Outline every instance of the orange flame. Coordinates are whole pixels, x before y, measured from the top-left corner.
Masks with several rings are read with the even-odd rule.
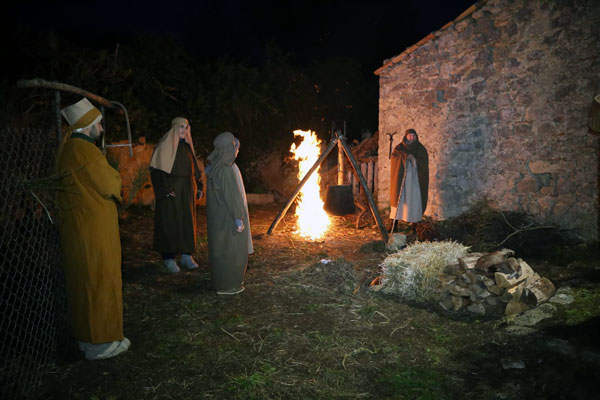
[[[297,197],[297,205],[295,213],[297,217],[297,229],[296,233],[302,236],[313,240],[318,239],[326,232],[330,224],[329,217],[323,208],[324,204],[320,196],[320,186],[319,165],[305,183]],[[301,136],[303,140],[298,147],[293,143],[289,151],[294,154],[294,159],[299,161],[299,168],[297,176],[300,182],[320,156],[320,146],[321,142],[317,137],[314,131],[310,131],[294,130],[294,136]]]

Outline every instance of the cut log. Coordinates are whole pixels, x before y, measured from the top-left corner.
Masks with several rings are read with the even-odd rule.
[[[520,276],[520,265],[518,260],[512,257],[509,257],[504,261],[498,264],[493,265],[489,269],[490,272],[500,272],[511,275],[516,272]]]
[[[524,284],[527,286],[530,286],[535,282],[540,279],[541,279],[541,276],[539,274],[535,273],[534,274],[530,276],[526,279]]]
[[[516,300],[512,300],[507,303],[504,314],[508,316],[519,314],[523,312],[528,310],[529,308],[526,304]]]
[[[526,286],[523,290],[521,295],[520,300],[530,306],[536,306],[549,300],[553,296],[556,291],[555,287],[551,281],[546,278],[541,278],[536,281]]]
[[[518,261],[520,269],[519,273],[521,276],[526,275],[526,276],[530,276],[535,274],[535,271],[523,260],[519,258]]]
[[[505,273],[499,272],[495,272],[494,274],[494,278],[496,285],[500,288],[508,288],[513,286],[518,283],[521,279],[515,275],[510,275]]]
[[[507,249],[503,249],[490,253],[486,254],[480,257],[477,261],[474,268],[485,273],[488,273],[490,268],[491,267],[497,264],[500,264],[505,261],[507,257],[514,254],[514,251]]]
[[[437,277],[437,284],[434,297],[442,308],[447,311],[467,310],[474,314],[481,315],[513,315],[521,313],[548,300],[555,294],[556,290],[552,282],[545,278],[541,278],[525,261],[519,258],[509,257],[513,254],[512,250],[504,249],[490,254],[474,253],[458,259],[458,264],[447,265],[444,269],[442,274]]]
[[[494,272],[494,278],[497,286],[501,288],[508,288],[526,280],[526,279],[535,274],[531,268],[526,264],[524,265],[528,268],[521,268],[521,274],[518,276],[516,272],[510,275],[505,273],[499,272]],[[523,265],[520,266],[523,267]]]
[[[484,255],[484,253],[472,253],[462,258],[458,258],[458,262],[461,267],[465,270],[472,269],[474,268],[478,259]]]
[[[525,286],[525,281],[523,281],[518,284],[511,287],[505,289],[505,291],[504,295],[506,295],[515,300],[519,300],[522,293],[523,289]]]

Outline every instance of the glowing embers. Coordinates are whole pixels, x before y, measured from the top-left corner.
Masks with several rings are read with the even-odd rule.
[[[324,203],[320,196],[320,186],[319,165],[304,185],[296,198],[297,204],[295,212],[297,218],[297,228],[296,233],[302,236],[313,240],[318,239],[326,232],[330,224],[329,217],[323,208]],[[293,158],[299,162],[299,168],[297,176],[300,182],[318,159],[320,155],[320,146],[321,142],[313,131],[294,130],[294,136],[301,136],[303,139],[299,145],[292,144],[290,152],[294,154]]]

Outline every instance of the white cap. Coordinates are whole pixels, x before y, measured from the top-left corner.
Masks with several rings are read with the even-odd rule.
[[[82,130],[95,124],[101,120],[102,115],[99,109],[93,106],[87,98],[84,98],[76,103],[61,110],[61,113],[69,124],[69,128],[74,131]]]

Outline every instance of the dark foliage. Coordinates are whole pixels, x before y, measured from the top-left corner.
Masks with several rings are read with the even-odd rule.
[[[241,168],[257,155],[272,151],[285,151],[292,142],[294,129],[314,130],[321,139],[329,138],[332,120],[347,120],[349,137],[358,136],[362,129],[376,130],[377,120],[377,92],[375,79],[368,80],[355,60],[332,58],[317,64],[300,66],[293,54],[284,54],[272,45],[265,49],[266,56],[262,63],[250,65],[244,61],[231,58],[199,59],[173,38],[164,36],[137,36],[122,42],[105,37],[102,43],[77,43],[76,38],[67,39],[56,33],[43,33],[23,30],[10,34],[19,41],[7,39],[4,47],[11,58],[4,77],[0,79],[0,100],[5,105],[0,112],[0,120],[11,126],[53,126],[55,119],[52,107],[53,91],[48,89],[17,88],[16,80],[39,78],[73,85],[125,105],[128,112],[134,140],[144,135],[150,142],[156,142],[168,128],[173,117],[184,116],[190,120],[197,153],[204,157],[212,148],[212,139],[221,132],[228,130],[240,138],[243,148],[238,161]],[[108,109],[106,120],[107,140],[123,140],[126,136],[126,125],[123,117]],[[79,96],[62,92],[62,107],[78,100]]]
[[[582,246],[586,247],[585,251],[589,252],[595,245],[582,243],[573,233],[551,225],[544,225],[537,223],[528,215],[522,212],[501,211],[495,208],[486,200],[481,200],[473,205],[468,211],[458,216],[441,221],[427,219],[417,227],[419,240],[454,240],[471,247],[471,251],[478,252],[488,252],[503,248],[509,248],[515,251],[519,257],[538,259],[552,255],[560,258],[569,257],[582,251]]]

